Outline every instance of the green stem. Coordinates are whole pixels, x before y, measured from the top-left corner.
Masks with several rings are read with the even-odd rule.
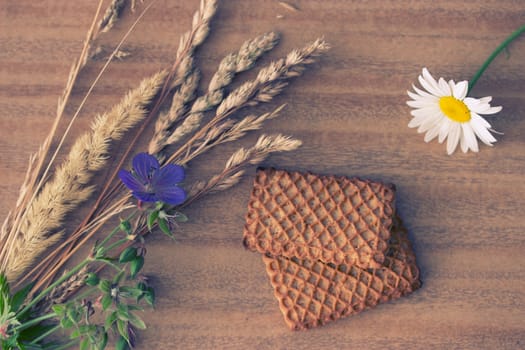
[[[119,273],[123,271],[123,269],[118,266],[110,261],[105,259],[100,259],[96,261],[98,261],[105,264],[110,266],[114,268]]]
[[[73,345],[77,344],[80,340],[80,338],[76,338],[78,339],[73,340],[68,343],[58,346],[53,348],[53,350],[63,350],[70,349]]]
[[[115,242],[109,246],[108,247],[106,250],[108,252],[109,252],[113,249],[121,245],[130,241],[128,238],[124,238]]]
[[[46,320],[53,318],[57,316],[57,314],[53,312],[53,313],[48,314],[34,318],[24,323],[17,327],[16,328],[17,331],[21,331],[39,323]]]
[[[22,309],[17,315],[21,315],[28,311],[37,303],[41,300],[50,292],[57,286],[68,279],[83,268],[83,267],[92,262],[92,258],[87,258],[71,270],[45,289],[39,294],[31,300],[31,302]]]
[[[110,234],[103,239],[98,245],[99,247],[103,247],[116,233],[120,231],[120,225],[117,225],[110,233]],[[125,220],[125,221],[129,221],[136,213],[137,212],[136,210],[130,214]],[[109,250],[108,248],[107,250]]]
[[[97,291],[98,291],[98,288],[96,287],[92,287],[81,293],[75,296],[75,300],[81,300],[88,297],[88,296]]]
[[[496,57],[514,40],[525,31],[525,24],[511,34],[505,41],[503,41],[489,57],[475,74],[469,84],[468,92],[470,92],[478,80],[487,68]]]

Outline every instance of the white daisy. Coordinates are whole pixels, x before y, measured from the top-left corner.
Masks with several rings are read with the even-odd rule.
[[[419,133],[426,133],[424,139],[426,143],[437,137],[441,144],[447,137],[447,154],[453,154],[459,142],[463,152],[471,151],[478,152],[478,144],[476,136],[484,143],[490,146],[497,141],[489,131],[492,131],[491,126],[480,114],[494,114],[501,111],[501,106],[494,107],[490,106],[491,97],[475,98],[467,97],[468,87],[468,81],[463,81],[456,83],[452,80],[447,83],[442,77],[437,82],[425,67],[418,78],[421,85],[426,91],[413,86],[415,92],[407,91],[412,100],[406,103],[415,109],[410,112],[413,118],[408,125],[411,129],[417,127]]]

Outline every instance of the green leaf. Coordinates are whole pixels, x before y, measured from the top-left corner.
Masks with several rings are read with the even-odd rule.
[[[70,334],[70,339],[74,339],[80,337],[82,333],[81,332],[79,328],[77,328],[73,330]]]
[[[121,283],[120,282],[124,276],[125,275],[125,271],[123,270],[121,270],[113,279],[112,283],[115,284]]]
[[[154,306],[155,302],[155,292],[153,288],[152,287],[148,287],[147,291],[144,292],[144,298],[146,301],[150,306]]]
[[[97,350],[103,350],[106,348],[108,341],[108,336],[107,332],[103,332],[100,340],[97,344]]]
[[[60,324],[62,328],[67,329],[73,327],[74,323],[68,318],[65,318],[65,317],[60,320]]]
[[[0,274],[0,312],[4,312],[4,310],[8,312],[11,310],[10,301],[10,292],[9,285],[6,278],[4,274]]]
[[[106,249],[104,247],[100,247],[96,250],[94,258],[97,260],[103,259],[104,258],[106,253]]]
[[[128,304],[127,306],[130,311],[142,311],[145,309],[142,306],[133,304]]]
[[[102,308],[104,311],[108,309],[112,302],[112,297],[108,294],[107,294],[102,297],[101,302]]]
[[[127,328],[127,321],[124,321],[119,319],[118,321],[117,319],[117,329],[119,333],[126,341],[127,342],[129,342],[129,338]]]
[[[154,210],[148,215],[147,222],[147,226],[149,230],[150,231],[151,231],[159,215],[159,210]]]
[[[101,291],[105,293],[109,293],[111,288],[111,282],[108,280],[105,279],[100,281],[98,287]]]
[[[132,227],[131,223],[127,220],[122,220],[119,225],[120,229],[124,232],[129,235],[132,233]]]
[[[115,349],[118,350],[128,350],[129,348],[127,340],[124,337],[120,336],[117,341],[115,345]]]
[[[34,286],[34,283],[30,283],[16,293],[14,295],[11,300],[11,310],[15,312],[17,312],[24,302],[33,286]]]
[[[136,288],[142,291],[148,290],[147,289],[147,284],[143,282],[138,282],[136,286]]]
[[[137,255],[137,249],[133,247],[128,247],[120,254],[119,258],[119,262],[121,263],[125,263],[130,261],[134,259]]]
[[[177,222],[181,222],[183,223],[188,221],[189,219],[185,214],[180,212],[176,212],[175,214],[175,218]]]
[[[87,276],[86,281],[85,281],[87,285],[91,286],[95,286],[99,284],[100,280],[100,279],[96,273],[90,272]]]
[[[132,325],[141,330],[145,330],[147,328],[146,325],[143,320],[136,315],[132,313],[130,313],[130,320],[129,320]]]
[[[113,325],[116,321],[118,317],[117,318],[117,313],[116,311],[112,311],[107,317],[104,324],[105,331],[107,332],[114,327],[113,326]]]
[[[79,347],[80,350],[89,350],[89,347],[90,343],[89,338],[86,337],[80,342]]]
[[[18,340],[23,342],[24,341],[31,341],[35,339],[44,334],[50,330],[55,327],[55,326],[51,324],[49,325],[44,325],[41,323],[27,328],[23,330],[19,333]]]
[[[143,291],[137,288],[126,286],[122,286],[120,289],[121,295],[122,297],[127,298],[136,298],[142,294],[144,292]]]
[[[79,313],[77,309],[72,306],[66,309],[66,316],[74,323],[79,323],[82,317],[83,316]]]
[[[169,227],[168,222],[166,219],[163,219],[159,218],[158,221],[158,225],[162,232],[171,238],[173,238],[173,235]]]
[[[141,270],[144,265],[144,257],[142,256],[137,256],[135,259],[130,262],[130,274],[131,278],[135,278],[135,277],[140,270]]]
[[[10,294],[9,284],[8,284],[6,276],[2,273],[1,275],[0,273],[0,293],[4,293],[8,295]]]
[[[123,304],[119,304],[117,307],[117,315],[119,320],[126,321],[130,321],[130,315],[129,311],[125,305]]]
[[[63,304],[55,304],[57,305],[52,305],[52,310],[60,317],[64,315],[65,315],[66,306]]]

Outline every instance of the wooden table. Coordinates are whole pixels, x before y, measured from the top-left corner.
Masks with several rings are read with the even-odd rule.
[[[222,1],[208,40],[196,55],[206,83],[223,56],[237,49],[244,40],[273,29],[283,34],[280,45],[262,61],[278,58],[322,35],[333,47],[331,51],[271,103],[253,110],[261,113],[288,102],[282,117],[267,123],[265,132],[290,134],[305,141],[297,152],[272,156],[263,164],[282,168],[370,178],[397,184],[397,207],[410,232],[421,271],[423,287],[410,296],[314,330],[293,333],[286,328],[259,255],[245,250],[241,243],[244,215],[253,179],[253,171],[233,190],[203,198],[185,211],[191,221],[181,225],[174,242],[159,234],[149,237],[146,269],[158,293],[157,308],[144,314],[149,330],[140,333],[139,349],[525,349],[525,216],[523,175],[525,167],[525,36],[514,43],[508,53],[497,58],[472,92],[475,97],[491,95],[504,111],[489,119],[495,129],[503,133],[493,148],[482,145],[479,153],[446,155],[445,145],[423,142],[423,136],[408,128],[410,108],[406,105],[407,93],[423,67],[428,67],[434,75],[457,81],[469,79],[498,44],[525,21],[525,4],[522,0],[486,1],[339,1],[289,0],[295,11],[274,0]],[[78,55],[97,2],[57,0],[3,0],[0,4],[0,191],[0,213],[3,218],[16,199],[30,153],[35,152],[49,130],[72,61]],[[93,92],[72,132],[73,138],[87,128],[94,115],[107,109],[142,78],[171,63],[181,34],[188,29],[199,1],[158,0],[123,47],[132,55],[111,65]],[[219,170],[234,149],[254,142],[257,135],[250,135],[238,143],[214,150],[190,165],[189,178],[207,178]],[[95,60],[82,73],[65,116],[68,120],[103,63]],[[116,42],[132,21],[129,12],[116,28],[99,40],[106,46]]]

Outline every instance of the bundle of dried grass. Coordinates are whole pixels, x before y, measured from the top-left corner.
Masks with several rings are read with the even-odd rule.
[[[107,163],[111,142],[120,140],[127,131],[145,118],[146,108],[161,89],[167,75],[167,71],[162,71],[142,81],[138,88],[133,90],[117,105],[109,112],[96,118],[91,131],[84,134],[77,139],[63,164],[58,169],[53,179],[46,183],[27,209],[5,254],[5,272],[9,280],[14,280],[31,265],[38,256],[61,238],[64,232],[60,229],[67,214],[91,196],[94,187],[88,185],[94,173],[102,169]]]
[[[21,284],[27,281],[38,281],[32,290],[42,290],[54,279],[56,274],[71,257],[95,235],[102,226],[117,214],[133,206],[127,203],[131,196],[115,179],[117,171],[121,168],[149,122],[156,120],[154,132],[148,147],[149,154],[155,154],[165,164],[171,162],[186,166],[200,155],[221,144],[238,140],[249,132],[261,129],[265,121],[276,118],[284,106],[267,113],[235,117],[234,113],[243,108],[269,102],[286,87],[290,79],[301,74],[305,67],[313,62],[329,48],[322,38],[260,69],[255,79],[244,82],[230,92],[225,92],[238,73],[251,69],[263,54],[273,49],[279,39],[275,32],[266,33],[244,43],[238,51],[228,55],[221,61],[204,94],[197,96],[200,75],[194,61],[194,52],[209,34],[211,20],[216,12],[217,0],[202,0],[199,10],[195,12],[190,30],[182,35],[174,63],[169,70],[162,71],[145,80],[107,113],[96,118],[90,131],[79,137],[72,147],[66,159],[56,170],[53,178],[40,187],[49,169],[42,172],[41,166],[29,171],[21,191],[21,199],[12,215],[8,217],[1,232],[0,251],[1,269],[9,278]],[[207,180],[196,182],[189,190],[187,199],[180,207],[186,206],[205,195],[228,189],[237,184],[248,167],[260,165],[271,153],[293,151],[301,145],[301,141],[288,136],[278,135],[261,135],[252,147],[241,147],[233,153],[221,171]],[[125,137],[133,127],[136,132],[105,186],[101,191],[91,211],[73,233],[64,234],[63,224],[66,216],[93,193],[92,176],[106,166],[110,151],[110,143]],[[73,73],[59,107],[59,115],[63,111],[79,69],[86,64],[91,40],[96,34],[110,30],[121,15],[126,1],[113,0],[96,28],[94,21],[81,57],[74,66]],[[55,284],[65,281],[51,292],[47,301],[62,302],[85,281],[87,266],[71,277],[60,279]],[[30,161],[30,168],[43,162],[54,134],[50,133],[38,156]],[[95,84],[111,59],[120,51],[122,40],[96,79]],[[45,250],[56,244],[55,249],[44,258],[39,258]],[[37,259],[41,260],[30,272],[21,276]],[[135,234],[139,235],[147,231],[143,224]],[[132,26],[143,16],[148,6]],[[133,244],[133,237],[127,245]]]

